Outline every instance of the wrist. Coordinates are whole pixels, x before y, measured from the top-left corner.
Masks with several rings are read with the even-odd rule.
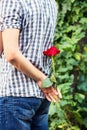
[[[44,76],[40,78],[37,82],[38,85],[41,89],[42,87],[42,83],[47,77],[48,76]]]
[[[53,84],[53,83],[49,77],[46,77],[42,82],[42,88],[47,88],[52,86]]]

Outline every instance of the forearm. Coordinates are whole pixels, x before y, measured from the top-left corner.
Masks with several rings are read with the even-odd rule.
[[[16,52],[13,59],[9,61],[13,66],[14,64],[14,67],[18,69],[18,70],[22,72],[29,77],[33,79],[37,82],[38,86],[40,87],[43,92],[43,93],[48,101],[50,101],[57,102],[55,101],[59,102],[62,97],[61,93],[59,89],[57,90],[52,86],[51,86],[48,88],[43,89],[42,86],[42,81],[46,78],[48,78],[38,69],[26,58],[22,55],[20,51],[19,51],[17,52]]]
[[[4,53],[7,60],[9,62],[17,69],[23,73],[27,76],[33,79],[38,82],[38,83],[41,88],[41,81],[47,77],[38,69],[25,57],[22,55],[21,51],[19,51],[18,41],[19,35],[19,30],[17,29],[8,29],[6,30],[2,33],[3,39],[3,43]]]
[[[41,86],[41,84],[39,82],[40,82],[46,78],[45,74],[44,74],[38,69],[26,58],[22,55],[20,51],[17,51],[15,54],[13,59],[11,60],[10,61],[11,64],[15,66],[14,67],[18,69],[18,70],[22,72],[29,77],[33,79],[39,83],[40,88]]]

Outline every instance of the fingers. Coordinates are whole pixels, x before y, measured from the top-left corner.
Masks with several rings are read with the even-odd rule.
[[[58,91],[52,87],[47,87],[49,88],[45,88],[42,90],[46,93],[55,93],[53,94],[58,95]]]
[[[57,95],[54,95],[51,93],[47,94],[45,94],[45,98],[46,97],[48,101],[53,102],[59,102],[60,100]]]
[[[59,102],[62,97],[60,90],[58,88],[57,91],[54,87],[50,87],[48,88],[42,89],[43,92],[48,101],[53,102]]]
[[[50,94],[46,94],[46,98],[51,102],[56,102],[56,99],[52,94],[48,93]]]
[[[62,96],[62,95],[59,88],[57,88],[58,95],[61,100]]]
[[[47,100],[50,102],[52,101],[48,94],[44,94]]]

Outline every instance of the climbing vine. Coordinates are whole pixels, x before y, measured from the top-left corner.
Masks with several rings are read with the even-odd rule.
[[[52,103],[50,108],[49,117],[49,130],[83,130],[87,129],[87,98],[86,100],[87,94],[87,0],[56,0],[58,4],[58,16],[57,23],[54,40],[54,45],[61,50],[61,54],[57,56],[55,60],[56,68],[56,76],[58,84],[58,86],[61,90],[63,97],[60,103],[55,103],[57,104]]]

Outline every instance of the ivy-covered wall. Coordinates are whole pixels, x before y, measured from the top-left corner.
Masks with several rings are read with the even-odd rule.
[[[61,50],[61,53],[57,56],[55,60],[56,66],[56,76],[58,84],[58,86],[61,90],[63,97],[60,103],[54,104],[53,102],[51,105],[49,115],[49,130],[86,130],[87,128],[87,0],[56,0],[58,4],[58,17],[57,24],[54,41],[54,45]]]

